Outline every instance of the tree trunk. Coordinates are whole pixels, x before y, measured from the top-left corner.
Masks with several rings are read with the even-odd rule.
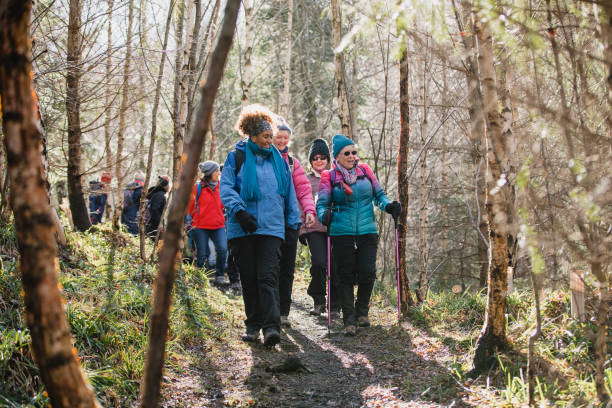
[[[177,258],[180,258],[179,245],[182,239],[183,223],[197,169],[197,165],[203,148],[204,139],[210,120],[214,103],[234,34],[240,0],[228,0],[225,8],[223,21],[218,43],[212,56],[211,67],[201,89],[200,105],[194,126],[187,148],[187,157],[178,188],[169,206],[168,226],[164,234],[163,244],[159,258],[159,272],[154,289],[147,357],[141,392],[141,407],[156,407],[159,401],[160,387],[168,327],[168,322],[172,291],[176,273]]]
[[[241,78],[242,97],[241,95],[242,106],[250,105],[251,94],[250,90],[251,84],[252,57],[253,45],[253,0],[243,0],[244,13],[245,17],[244,52],[243,50],[243,56],[244,60],[242,64]]]
[[[179,175],[182,168],[183,140],[184,140],[184,125],[181,121],[182,114],[181,111],[182,105],[181,100],[182,90],[182,78],[183,52],[181,52],[184,25],[185,11],[185,0],[179,0],[177,6],[178,10],[176,32],[176,43],[175,70],[172,117],[173,121],[173,165],[172,180],[173,190],[176,189]]]
[[[408,44],[405,40],[404,48],[401,54],[400,61],[400,76],[399,80],[400,102],[400,129],[399,144],[397,160],[397,169],[399,200],[402,206],[398,228],[399,259],[400,293],[402,315],[406,315],[408,311],[408,307],[413,305],[414,301],[411,293],[409,279],[407,273],[406,251],[407,243],[407,231],[409,199],[409,191],[408,168],[410,132],[410,100],[409,87],[410,83],[409,78],[410,70],[408,54]]]
[[[195,13],[193,21],[193,27],[191,35],[186,44],[190,44],[189,54],[187,60],[187,66],[184,72],[183,72],[187,79],[186,92],[187,102],[187,106],[185,124],[185,134],[190,134],[195,100],[195,91],[196,71],[197,53],[199,38],[200,27],[202,22],[201,0],[194,0],[195,8]]]
[[[420,133],[422,148],[422,153],[419,178],[419,213],[418,236],[419,272],[419,285],[417,293],[417,300],[421,303],[425,301],[428,289],[427,275],[428,257],[428,232],[429,226],[428,199],[427,170],[427,150],[429,93],[427,71],[428,71],[426,54],[423,60],[422,86],[423,108],[423,114]]]
[[[293,11],[294,9],[293,0],[288,0],[287,5],[288,9],[287,26],[287,50],[285,56],[284,81],[281,112],[285,119],[289,121],[290,111],[290,92],[291,66],[292,46],[293,40],[292,36],[293,18]]]
[[[482,22],[478,17],[474,15],[474,26],[478,41],[478,61],[485,114],[487,119],[487,130],[488,136],[486,140],[487,150],[486,202],[490,248],[488,271],[487,302],[484,324],[477,342],[474,358],[474,369],[478,371],[488,368],[495,360],[496,352],[507,348],[506,321],[507,276],[509,263],[508,254],[508,228],[506,211],[508,204],[507,182],[500,186],[506,180],[500,164],[506,161],[506,143],[504,139],[498,110],[499,102],[493,58],[492,38],[486,22]]]
[[[598,327],[594,344],[594,349],[596,360],[595,369],[595,382],[598,399],[603,406],[610,401],[610,396],[606,390],[605,383],[605,367],[606,361],[609,357],[607,350],[607,335],[609,327],[609,321],[607,317],[609,312],[612,300],[612,295],[610,292],[610,284],[601,263],[596,262],[590,262],[591,271],[592,275],[597,278],[599,285],[599,292],[596,319]]]
[[[55,234],[56,230],[42,174],[41,141],[42,136],[40,124],[37,118],[32,94],[30,37],[31,1],[6,1],[0,9],[0,88],[2,92],[2,111],[5,147],[7,151],[8,171],[12,186],[10,200],[14,215],[16,234],[19,243],[20,257],[19,265],[24,293],[25,319],[30,330],[35,360],[40,370],[41,377],[54,407],[99,407],[95,395],[80,366],[70,333],[59,288],[57,269]]]
[[[144,209],[151,177],[154,150],[156,137],[158,109],[166,57],[169,33],[170,29],[174,5],[175,1],[171,1],[169,7],[166,23],[163,42],[155,94],[152,109],[152,115],[150,139],[150,143],[148,152],[146,174],[143,189],[143,194],[141,194],[139,206],[139,214],[144,214]],[[147,261],[145,250],[145,232],[144,217],[139,217],[139,224],[140,248],[140,256],[143,261]]]
[[[479,264],[479,283],[481,288],[486,288],[489,258],[488,224],[485,203],[485,184],[484,179],[480,177],[481,173],[480,169],[484,156],[484,141],[486,137],[482,95],[479,80],[479,70],[475,55],[477,55],[477,45],[475,35],[467,36],[461,36],[466,56],[464,60],[467,86],[469,94],[468,98],[469,104],[468,110],[470,121],[470,139],[472,146],[471,155],[475,170],[475,194],[478,216],[476,220],[477,243]],[[465,32],[459,10],[453,0],[454,13],[460,32]],[[467,0],[464,4],[464,14],[470,16],[472,12],[471,3]],[[475,32],[472,25],[472,32]]]
[[[353,140],[354,136],[351,126],[351,121],[349,107],[349,99],[347,93],[347,88],[345,72],[344,56],[343,51],[337,49],[341,42],[342,38],[342,27],[341,4],[341,0],[331,0],[332,18],[332,26],[334,46],[334,65],[335,69],[334,73],[335,85],[335,90],[338,106],[338,115],[340,122],[342,133],[349,138]]]
[[[112,69],[111,59],[112,49],[112,19],[114,3],[114,0],[108,0],[108,16],[107,39],[107,52],[105,66],[105,74],[106,78],[105,91],[105,121],[104,125],[105,155],[105,170],[112,173],[113,163],[111,143],[112,136],[111,132],[112,108],[111,86],[110,82],[112,77],[111,69]],[[107,218],[115,204],[115,195],[109,185],[106,187],[109,194],[105,213]],[[113,205],[111,208],[111,202]]]
[[[216,0],[215,5],[213,12],[209,35],[208,36],[206,63],[203,71],[208,71],[210,64],[213,47],[214,40],[216,36],[217,27],[217,23],[220,7],[220,0]],[[215,155],[217,146],[216,135],[213,130],[211,125],[209,130],[211,143],[208,160],[214,160]]]
[[[88,211],[83,195],[82,180],[82,161],[81,138],[79,84],[81,73],[80,63],[81,53],[81,35],[80,30],[82,5],[80,0],[71,0],[69,7],[69,18],[67,48],[67,63],[68,67],[66,77],[66,105],[68,128],[68,164],[67,168],[68,190],[68,197],[75,227],[77,231],[85,231],[91,227]]]
[[[131,50],[133,15],[134,11],[133,0],[129,0],[128,5],[128,17],[127,38],[123,77],[121,104],[119,115],[119,129],[117,137],[116,164],[117,197],[113,221],[113,230],[119,230],[119,220],[123,204],[123,195],[122,195],[124,176],[123,169],[123,149],[126,121],[126,117],[128,101],[129,83],[131,56]]]

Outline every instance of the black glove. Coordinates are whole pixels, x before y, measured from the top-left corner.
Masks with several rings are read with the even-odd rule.
[[[306,237],[306,234],[303,234],[298,237],[299,241],[303,246],[307,246],[308,244]]]
[[[321,218],[321,222],[324,226],[329,227],[332,221],[332,212],[330,208],[327,208],[323,214]]]
[[[394,219],[396,219],[400,216],[402,208],[401,204],[397,201],[394,201],[386,205],[385,210],[387,213],[391,214]]]
[[[257,219],[252,215],[244,210],[241,210],[236,213],[236,217],[240,225],[244,232],[249,233],[254,233],[257,229]]]

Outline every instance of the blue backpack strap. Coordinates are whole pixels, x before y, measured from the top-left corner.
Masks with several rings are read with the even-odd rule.
[[[201,183],[201,181],[198,181],[197,186],[197,193],[195,201],[196,211],[197,214],[199,214],[199,203],[198,203],[202,188]]]

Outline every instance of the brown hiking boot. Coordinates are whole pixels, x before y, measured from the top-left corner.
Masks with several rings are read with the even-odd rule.
[[[349,336],[351,337],[355,336],[356,332],[356,328],[355,325],[347,325],[346,327],[345,325],[344,332],[345,336]]]
[[[370,325],[371,325],[368,317],[366,316],[361,316],[359,317],[358,318],[358,323],[359,327],[370,327]]]

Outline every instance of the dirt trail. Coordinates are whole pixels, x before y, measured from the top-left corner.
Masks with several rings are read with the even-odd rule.
[[[442,363],[451,357],[438,340],[409,325],[398,328],[394,309],[373,304],[370,313],[372,327],[359,330],[354,338],[343,336],[341,320],[332,321],[332,334],[328,337],[327,316],[313,317],[308,311],[312,304],[305,292],[306,282],[298,277],[294,289],[294,301],[290,317],[292,327],[282,331],[280,345],[270,351],[262,345],[248,345],[239,340],[243,330],[241,300],[236,297],[234,319],[228,319],[223,335],[211,344],[189,351],[196,359],[169,370],[164,393],[166,407],[216,407],[231,406],[286,407],[417,407],[463,406],[457,384]],[[266,370],[283,362],[289,356],[298,357],[308,370],[285,373],[273,373]]]

